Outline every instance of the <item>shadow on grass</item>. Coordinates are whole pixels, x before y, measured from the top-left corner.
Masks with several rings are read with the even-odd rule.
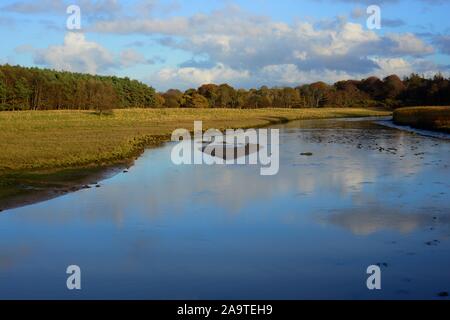
[[[100,117],[104,116],[106,117],[110,117],[114,115],[114,111],[111,109],[107,110],[97,110],[89,112],[89,114]]]
[[[55,171],[19,172],[0,174],[0,211],[38,202],[43,200],[47,200],[64,194],[82,189],[87,188],[91,185],[96,185],[99,180],[118,172],[124,168],[117,166],[103,167],[93,167],[74,169],[63,169]]]

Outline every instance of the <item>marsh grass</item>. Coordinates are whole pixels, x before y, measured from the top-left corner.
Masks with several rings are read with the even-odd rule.
[[[0,172],[22,170],[65,168],[106,165],[132,157],[145,147],[157,144],[168,137],[176,127],[192,129],[194,120],[203,120],[204,129],[213,127],[218,129],[265,126],[269,124],[298,119],[385,115],[386,112],[362,109],[270,109],[248,110],[210,109],[123,109],[114,111],[109,114],[100,114],[90,111],[48,111],[0,112]]]
[[[450,133],[450,107],[412,107],[408,108],[403,108],[395,110],[394,115],[394,123],[401,125],[406,125],[417,128],[424,129],[447,132]]]

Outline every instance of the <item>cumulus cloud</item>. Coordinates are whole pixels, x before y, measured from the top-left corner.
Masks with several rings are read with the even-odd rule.
[[[344,79],[352,78],[348,72],[326,69],[319,72],[316,70],[311,70],[307,71],[299,69],[295,64],[286,64],[284,65],[271,65],[263,68],[258,76],[261,86],[266,79],[273,79],[274,85],[283,86],[296,86],[300,84],[321,81],[335,82]]]
[[[173,17],[166,19],[125,19],[102,21],[95,24],[93,30],[100,33],[129,34],[138,34],[152,36],[160,45],[189,52],[195,57],[207,57],[200,60],[192,59],[180,64],[179,68],[166,69],[152,77],[166,83],[170,77],[175,83],[190,84],[209,82],[213,80],[225,82],[224,70],[236,72],[241,76],[230,81],[234,84],[247,84],[251,81],[255,86],[262,78],[271,84],[282,84],[299,83],[299,80],[352,78],[361,75],[383,73],[384,68],[395,69],[395,61],[405,61],[424,58],[434,52],[434,48],[412,33],[399,33],[381,34],[366,29],[363,25],[340,19],[315,23],[298,21],[290,24],[273,20],[267,17],[249,14],[234,6],[229,6],[208,14],[198,14],[188,17]],[[397,64],[397,69],[401,71],[406,68]],[[186,77],[186,73],[196,75],[192,78]],[[391,61],[384,64],[380,61]]]
[[[100,73],[104,73],[113,69],[131,67],[140,64],[152,64],[160,58],[150,59],[145,58],[144,55],[133,49],[126,49],[116,56],[107,49],[99,44],[95,42],[87,40],[83,33],[69,32],[65,36],[63,45],[55,45],[51,46],[46,49],[39,49],[37,50],[30,46],[26,45],[20,46],[16,48],[16,53],[25,53],[29,52],[33,53],[35,63],[52,67],[53,69],[77,72],[85,72],[93,74]]]
[[[157,85],[158,89],[165,90],[172,88],[177,88],[184,89],[197,87],[205,83],[244,83],[250,80],[250,75],[249,71],[235,70],[220,63],[210,68],[198,68],[192,67],[170,68],[164,68],[152,75],[147,80],[148,82]]]
[[[160,90],[166,90],[170,88],[178,88],[184,90],[190,88],[194,88],[206,83],[229,83],[236,87],[242,87],[246,88],[259,87],[264,85],[275,86],[293,86],[320,81],[323,81],[331,84],[340,80],[357,79],[367,78],[371,76],[376,76],[382,78],[395,73],[401,77],[409,75],[414,72],[421,73],[428,77],[442,71],[446,75],[450,75],[448,66],[444,66],[438,65],[425,59],[416,59],[409,61],[403,58],[392,58],[372,57],[370,60],[372,64],[376,66],[376,70],[372,72],[354,73],[329,69],[304,70],[293,64],[279,64],[269,65],[254,71],[232,69],[221,64],[210,67],[191,67],[165,68],[147,78],[146,81]]]
[[[405,34],[390,34],[386,37],[391,41],[392,45],[390,49],[392,53],[402,55],[407,55],[422,56],[433,53],[434,51],[433,47],[424,43],[421,39],[417,38],[414,34],[407,33]]]
[[[140,34],[162,36],[160,44],[173,48],[182,49],[197,55],[206,55],[215,63],[222,63],[234,69],[253,70],[276,64],[294,64],[306,70],[335,68],[340,71],[364,72],[375,67],[367,57],[371,55],[380,54],[388,56],[406,55],[421,56],[434,52],[431,47],[412,34],[395,34],[383,36],[366,29],[360,24],[339,20],[321,27],[308,22],[300,22],[289,24],[273,21],[266,17],[248,15],[234,6],[208,14],[198,14],[191,17],[175,17],[163,20],[154,19],[103,21],[95,24],[94,30],[101,33]]]
[[[91,73],[93,74],[104,71],[114,65],[114,57],[107,49],[97,43],[86,40],[85,35],[81,33],[68,32],[65,37],[63,45],[55,45],[43,50],[38,50],[35,54],[35,63],[43,65],[47,65],[58,70],[74,71]]]
[[[142,13],[132,16],[115,15],[123,9],[117,0],[81,0],[85,9],[97,18],[86,30],[99,33],[149,36],[147,42],[156,41],[159,45],[191,54],[192,58],[180,63],[177,67],[165,67],[149,77],[149,82],[158,87],[193,87],[206,82],[228,82],[237,86],[255,86],[260,84],[277,85],[293,85],[320,80],[331,82],[343,79],[362,77],[369,75],[384,75],[388,72],[403,74],[417,71],[425,66],[424,59],[435,52],[432,46],[413,33],[394,33],[384,34],[369,30],[361,24],[350,22],[343,18],[316,23],[296,21],[292,23],[279,22],[267,17],[250,14],[233,5],[208,13],[200,13],[189,16],[171,16],[164,18],[147,18],[143,13],[154,11],[158,2],[154,0],[139,2],[134,8]],[[35,61],[58,69],[96,73],[118,68],[127,68],[137,64],[152,64],[156,59],[148,59],[135,49],[143,46],[141,41],[132,42],[116,56],[97,43],[87,40],[84,35],[68,33],[63,45],[52,46],[35,54]],[[27,2],[27,6],[15,4],[8,6],[9,11],[23,12],[40,10],[39,2]],[[443,52],[449,47],[444,38],[432,43]],[[50,8],[58,9],[63,0],[44,0]],[[385,20],[391,27],[402,26],[403,20]],[[361,16],[365,11],[353,11],[353,17]],[[426,65],[434,70],[439,68],[434,65]]]

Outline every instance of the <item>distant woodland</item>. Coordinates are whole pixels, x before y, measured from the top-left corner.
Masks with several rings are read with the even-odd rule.
[[[100,110],[112,108],[130,108],[134,107],[149,108],[156,106],[156,94],[154,89],[138,81],[127,78],[108,77],[66,72],[59,72],[51,70],[34,68],[25,68],[16,66],[2,65],[0,69],[0,110],[41,110],[64,109],[95,109]]]
[[[271,88],[264,86],[258,89],[236,89],[226,84],[206,84],[196,89],[190,89],[184,92],[174,89],[158,94],[154,89],[139,81],[111,76],[101,76],[7,65],[1,65],[0,70],[0,110],[36,110],[69,109],[104,110],[115,108],[307,108],[334,107],[376,107],[395,108],[405,106],[428,105],[450,105],[450,80],[437,73],[432,79],[415,74],[401,79],[394,74],[383,79],[372,77],[361,80],[352,80],[340,81],[332,85],[320,82],[293,87],[277,87]]]

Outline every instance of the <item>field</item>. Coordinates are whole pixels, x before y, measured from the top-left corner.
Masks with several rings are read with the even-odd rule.
[[[127,165],[147,147],[154,146],[168,140],[173,130],[179,128],[193,129],[193,121],[202,120],[204,129],[211,128],[220,129],[258,127],[291,120],[345,117],[376,116],[390,115],[390,112],[364,109],[340,109],[266,109],[244,110],[218,109],[116,109],[110,114],[101,115],[91,111],[42,111],[0,112],[0,209],[14,205],[16,201],[10,202],[12,198],[27,196],[32,193],[63,190],[65,192],[85,183],[93,183],[105,169],[122,164]]]
[[[399,125],[406,125],[417,128],[433,130],[446,132],[450,133],[450,107],[413,107],[409,108],[405,108],[397,109],[394,113],[394,122]]]

